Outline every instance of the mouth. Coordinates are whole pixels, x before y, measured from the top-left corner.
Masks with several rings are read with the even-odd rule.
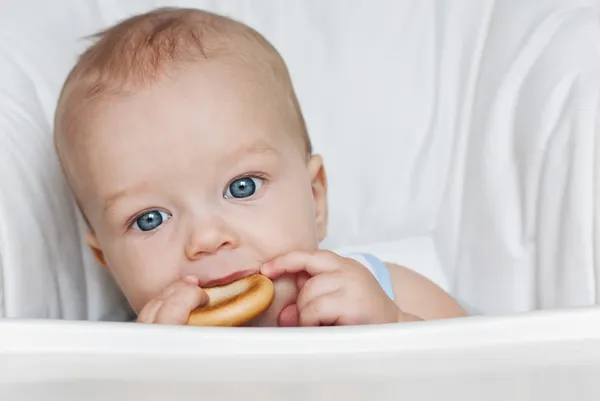
[[[228,284],[234,281],[241,279],[254,273],[254,271],[239,271],[241,272],[236,272],[219,278],[207,281],[202,284],[202,287],[213,287],[221,285]]]

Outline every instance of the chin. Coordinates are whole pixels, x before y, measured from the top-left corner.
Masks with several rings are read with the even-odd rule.
[[[285,275],[273,281],[275,289],[275,296],[271,305],[264,313],[243,325],[245,327],[278,327],[279,316],[282,310],[289,305],[293,304],[297,300],[298,291],[295,278],[290,275]]]

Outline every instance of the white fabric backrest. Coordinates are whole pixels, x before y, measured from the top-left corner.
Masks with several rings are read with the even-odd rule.
[[[165,5],[194,6],[233,16],[260,31],[278,48],[288,63],[316,150],[324,155],[330,183],[330,234],[323,246],[374,249],[431,277],[470,304],[490,314],[596,303],[597,295],[599,218],[595,212],[599,187],[597,125],[600,54],[598,1],[571,0],[438,1],[427,0],[329,1],[314,0],[214,1],[96,1],[57,0],[50,2],[23,0],[0,5],[0,315],[76,319],[124,319],[129,310],[107,274],[97,267],[81,242],[82,227],[53,152],[51,133],[54,108],[62,82],[80,52],[89,44],[82,38],[132,14]],[[420,244],[411,253],[408,244]]]

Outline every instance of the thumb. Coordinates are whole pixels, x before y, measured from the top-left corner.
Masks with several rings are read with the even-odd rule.
[[[292,304],[285,307],[280,313],[278,321],[278,325],[281,327],[294,327],[298,326],[299,322],[299,317],[297,308],[297,304]]]

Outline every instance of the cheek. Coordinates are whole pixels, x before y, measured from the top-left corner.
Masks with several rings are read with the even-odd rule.
[[[138,313],[144,305],[159,294],[166,286],[179,278],[178,262],[172,252],[165,251],[173,247],[156,246],[156,242],[153,237],[145,239],[132,241],[127,240],[112,244],[106,249],[106,254],[109,270],[134,310]]]
[[[263,236],[285,248],[296,249],[313,249],[318,246],[318,239],[313,198],[309,187],[296,184],[291,183],[272,187],[264,198],[261,215],[264,220],[263,224],[257,224],[256,230],[263,230]]]

